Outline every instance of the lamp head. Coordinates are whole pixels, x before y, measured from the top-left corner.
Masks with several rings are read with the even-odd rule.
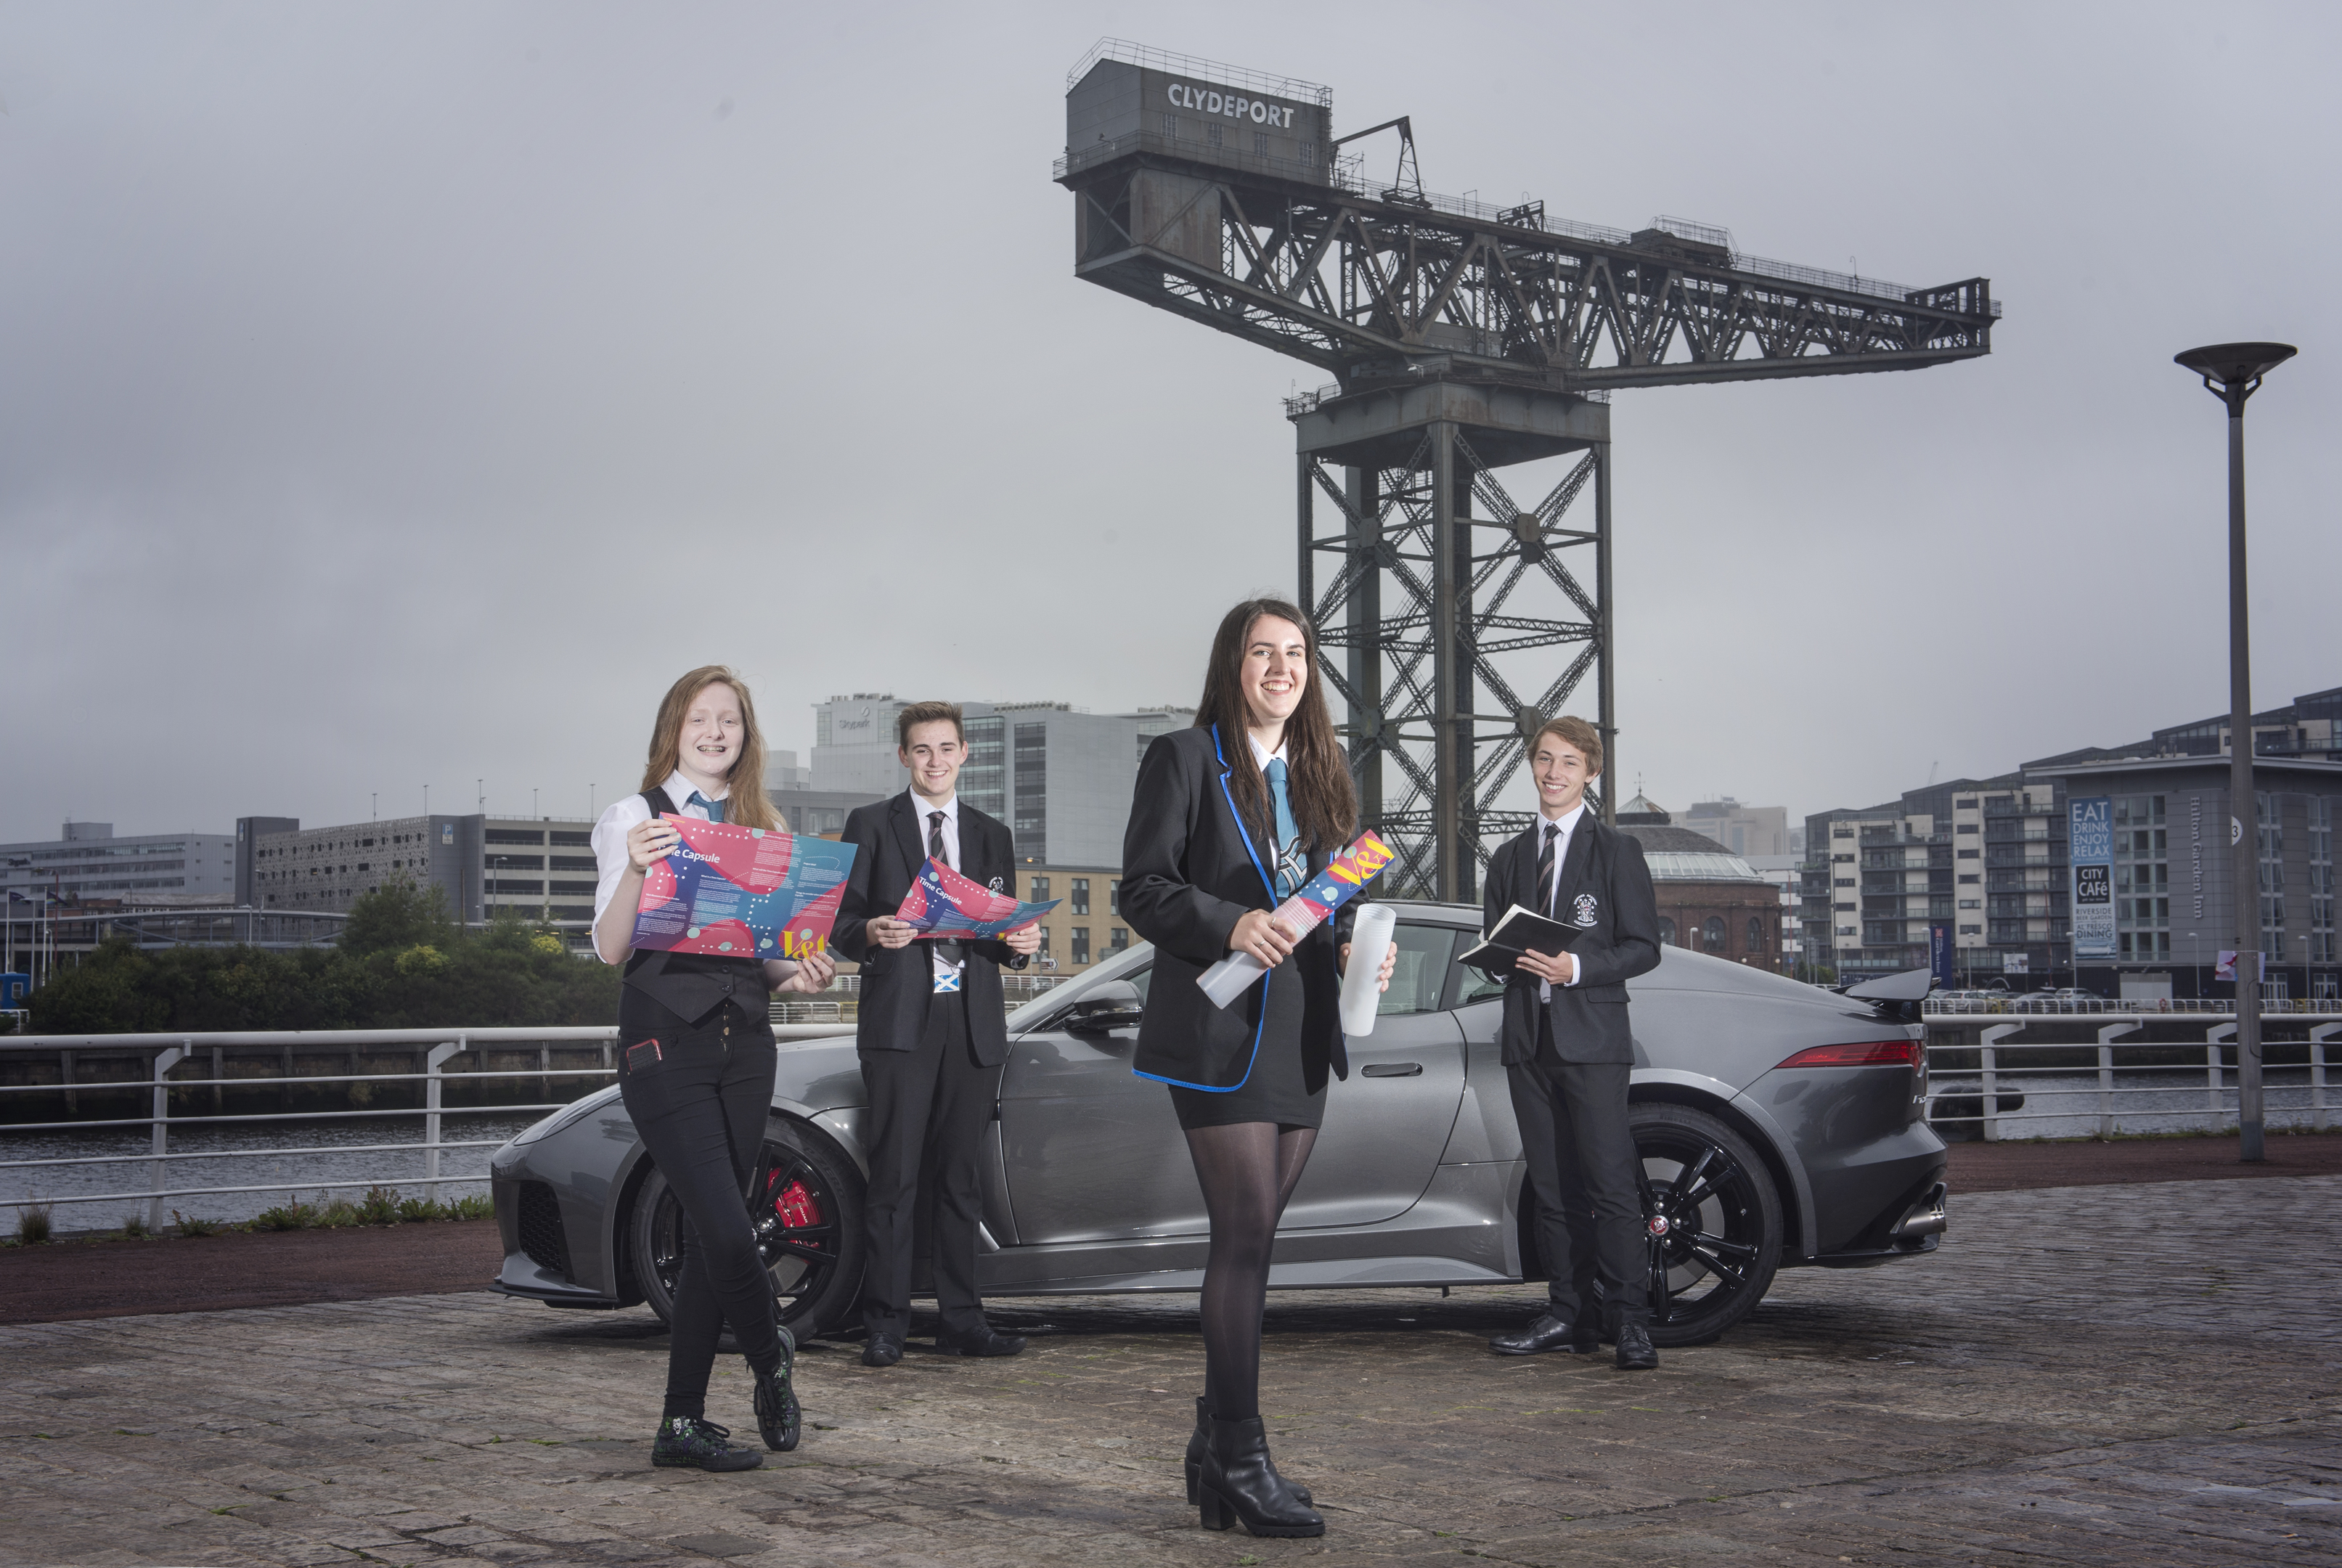
[[[2246,342],[2205,345],[2176,355],[2174,362],[2200,375],[2209,384],[2230,385],[2256,382],[2269,370],[2297,354],[2294,345],[2265,342]]]

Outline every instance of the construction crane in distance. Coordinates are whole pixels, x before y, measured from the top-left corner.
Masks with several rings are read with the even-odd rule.
[[[1921,289],[1742,255],[1726,229],[1664,216],[1632,233],[1552,218],[1537,200],[1506,207],[1424,192],[1410,116],[1335,137],[1329,88],[1107,39],[1067,75],[1067,150],[1054,176],[1076,196],[1076,276],[1319,367],[1334,383],[1286,402],[1296,434],[1297,600],[1319,626],[1323,679],[1346,704],[1346,733],[1365,820],[1399,850],[1392,884],[1443,900],[1471,900],[1492,842],[1526,827],[1527,814],[1497,807],[1536,728],[1594,674],[1606,780],[1619,778],[1612,635],[1609,394],[1620,388],[1923,368],[1986,355],[2000,309],[1982,276]],[[1524,462],[1577,455],[1541,499],[1524,504],[1505,489],[1498,471]],[[1370,183],[1349,144],[1387,129],[1399,133],[1397,175]],[[1591,549],[1591,584],[1572,569],[1570,552]],[[1591,489],[1591,527],[1571,513]]]

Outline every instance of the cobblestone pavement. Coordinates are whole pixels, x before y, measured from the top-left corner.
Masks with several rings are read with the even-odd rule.
[[[1201,1532],[1182,1500],[1179,1462],[1200,1369],[1191,1297],[1000,1303],[996,1320],[1036,1333],[1022,1358],[973,1363],[920,1353],[888,1373],[864,1372],[853,1345],[808,1345],[799,1363],[811,1427],[804,1449],[742,1476],[651,1470],[646,1462],[666,1343],[646,1312],[575,1315],[485,1295],[431,1296],[0,1329],[0,1563],[868,1564],[1372,1563],[2253,1563],[2342,1561],[2342,1313],[2336,1312],[2342,1176],[1998,1193],[1957,1200],[1951,1238],[1936,1256],[1864,1272],[1787,1273],[1758,1314],[1718,1345],[1666,1353],[1656,1374],[1566,1357],[1495,1358],[1479,1340],[1535,1313],[1538,1293],[1522,1289],[1281,1294],[1270,1305],[1265,1394],[1282,1467],[1314,1488],[1330,1524],[1322,1541],[1287,1543]],[[745,1375],[720,1373],[710,1411],[753,1440]]]

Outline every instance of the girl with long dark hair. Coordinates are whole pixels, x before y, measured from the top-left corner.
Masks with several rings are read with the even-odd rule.
[[[1325,1529],[1306,1491],[1285,1482],[1270,1461],[1258,1409],[1261,1323],[1275,1233],[1321,1125],[1328,1076],[1347,1074],[1337,1011],[1347,916],[1298,936],[1271,914],[1346,845],[1357,824],[1355,790],[1316,675],[1316,634],[1300,609],[1281,600],[1262,597],[1236,605],[1218,626],[1195,727],[1156,738],[1141,764],[1124,853],[1122,907],[1131,925],[1157,949],[1134,1070],[1167,1084],[1206,1203],[1211,1235],[1200,1304],[1207,1376],[1187,1461],[1190,1494],[1208,1529],[1242,1522],[1254,1535],[1315,1536]],[[1227,1009],[1216,1008],[1196,983],[1205,968],[1239,951],[1257,957],[1270,972]]]
[[[599,871],[594,934],[599,957],[626,966],[619,1007],[621,1095],[635,1129],[682,1206],[685,1263],[673,1303],[667,1388],[653,1453],[654,1464],[729,1471],[756,1468],[762,1454],[728,1443],[729,1429],[706,1420],[706,1393],[721,1333],[727,1320],[754,1377],[754,1411],[766,1447],[783,1453],[797,1446],[802,1418],[792,1383],[794,1341],[778,1321],[776,1300],[757,1247],[746,1191],[761,1154],[777,1062],[767,1003],[772,991],[816,993],[827,987],[835,964],[825,953],[794,962],[635,949],[630,945],[647,871],[681,842],[666,814],[775,830],[782,825],[761,785],[765,748],[747,687],[727,666],[707,665],[686,674],[666,693],[655,724],[641,792],[606,810],[591,835]]]

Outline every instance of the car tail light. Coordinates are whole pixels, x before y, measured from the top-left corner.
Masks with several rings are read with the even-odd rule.
[[[1777,1069],[1853,1066],[1918,1066],[1922,1046],[1908,1038],[1819,1046],[1797,1053],[1778,1064]]]

